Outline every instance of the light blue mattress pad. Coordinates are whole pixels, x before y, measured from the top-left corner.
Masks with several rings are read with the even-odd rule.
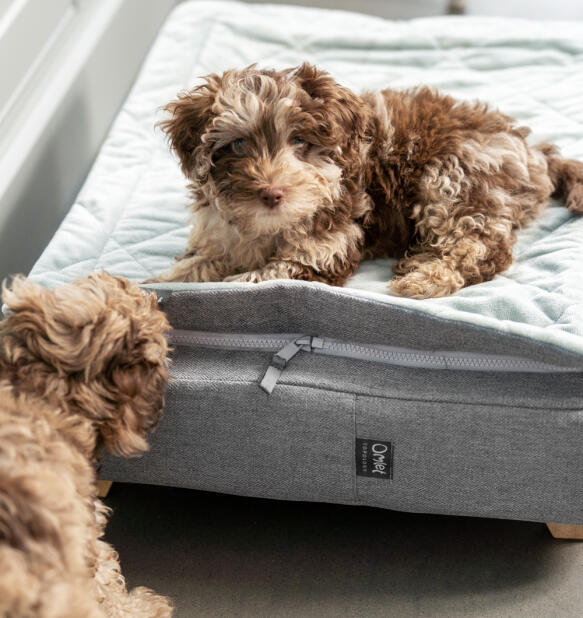
[[[89,176],[69,214],[29,276],[50,287],[100,269],[139,281],[167,269],[175,257],[185,250],[187,235],[188,198],[184,179],[162,133],[154,125],[162,116],[159,109],[181,90],[194,86],[202,75],[256,62],[261,67],[286,68],[307,60],[328,71],[351,89],[404,88],[424,83],[460,98],[485,100],[533,129],[532,141],[547,140],[557,143],[566,157],[583,159],[583,23],[549,23],[492,18],[434,18],[409,21],[388,21],[346,12],[230,2],[187,2],[178,6],[166,21],[127,100],[117,118]],[[513,266],[490,282],[472,286],[448,298],[418,301],[389,296],[385,284],[391,276],[390,260],[366,261],[345,287],[333,293],[366,299],[489,329],[500,334],[516,335],[583,356],[583,219],[570,215],[561,204],[553,202],[535,224],[520,232]],[[210,283],[156,285],[175,289],[244,291],[254,284]],[[327,285],[302,282],[279,281],[259,284],[264,290],[311,286],[328,294]]]

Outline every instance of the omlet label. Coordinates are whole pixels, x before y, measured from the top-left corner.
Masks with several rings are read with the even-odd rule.
[[[356,471],[357,475],[377,478],[387,480],[393,480],[393,467],[394,449],[391,442],[369,439],[356,438],[355,452],[356,464]]]

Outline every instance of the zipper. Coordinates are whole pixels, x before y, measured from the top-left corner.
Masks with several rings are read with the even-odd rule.
[[[330,338],[311,335],[286,334],[238,334],[180,330],[176,329],[170,332],[170,342],[176,345],[204,347],[219,349],[275,352],[260,383],[260,387],[266,392],[270,394],[290,361],[299,353],[303,352],[375,362],[422,369],[535,373],[583,373],[583,367],[566,367],[512,356],[443,351],[433,351],[415,350],[376,344],[352,343]]]
[[[278,380],[289,361],[301,351],[307,351],[312,352],[316,350],[322,350],[324,345],[324,339],[312,336],[305,336],[289,342],[272,357],[270,364],[260,383],[260,387],[269,394],[271,394]]]

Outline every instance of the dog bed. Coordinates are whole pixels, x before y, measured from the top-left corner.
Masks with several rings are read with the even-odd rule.
[[[537,223],[520,232],[513,266],[490,282],[469,287],[449,298],[420,301],[392,297],[385,286],[392,273],[388,259],[364,263],[344,289],[304,282],[161,284],[153,286],[175,329],[172,374],[163,422],[152,439],[152,450],[138,461],[104,460],[103,479],[160,484],[272,498],[363,504],[402,510],[583,524],[583,219],[570,215],[561,204],[552,203]],[[168,18],[74,206],[30,275],[50,287],[100,268],[138,281],[164,271],[186,246],[187,193],[184,180],[161,132],[154,129],[159,107],[207,73],[252,64],[283,69],[309,60],[355,90],[428,84],[460,98],[486,100],[533,128],[534,140],[557,142],[565,157],[583,158],[583,25],[486,18],[436,18],[397,23],[345,12],[240,3],[190,2],[179,5]]]

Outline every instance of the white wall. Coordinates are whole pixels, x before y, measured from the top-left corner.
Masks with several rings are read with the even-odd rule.
[[[178,0],[71,0],[74,10],[59,33],[57,42],[41,58],[24,87],[20,84],[19,98],[8,110],[0,108],[0,244],[0,281],[9,274],[27,273],[50,239],[75,198],[109,128],[132,84],[144,58],[164,19]],[[1,0],[0,9],[6,8],[7,0]],[[8,72],[0,73],[0,79],[7,79]],[[22,46],[28,44],[26,37],[21,37]],[[16,0],[27,3],[35,0]]]

